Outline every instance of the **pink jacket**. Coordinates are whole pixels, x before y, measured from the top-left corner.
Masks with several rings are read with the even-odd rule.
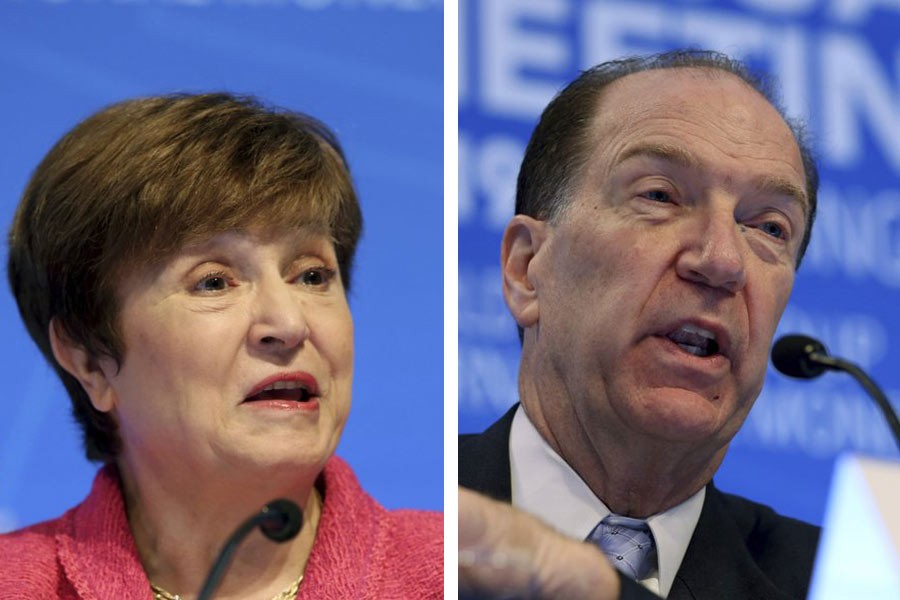
[[[440,513],[408,510],[388,511],[362,490],[348,465],[334,456],[324,470],[325,501],[315,542],[297,599],[398,599],[443,598],[443,521]],[[118,477],[114,468],[106,467],[97,474],[89,497],[59,518],[0,536],[0,599],[71,600],[152,599],[149,583],[141,565],[126,517]]]

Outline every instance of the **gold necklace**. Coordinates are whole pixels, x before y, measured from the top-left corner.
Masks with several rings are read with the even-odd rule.
[[[298,592],[301,583],[303,579],[303,574],[302,574],[285,589],[274,596],[271,600],[294,600]],[[151,582],[150,583],[151,590],[154,594],[154,600],[184,600],[178,595],[167,591]]]

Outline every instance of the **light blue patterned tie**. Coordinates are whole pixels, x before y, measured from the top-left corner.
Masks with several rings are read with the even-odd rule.
[[[652,534],[646,521],[637,519],[610,514],[600,522],[586,539],[600,548],[618,570],[635,580],[645,579],[656,567],[657,553]]]

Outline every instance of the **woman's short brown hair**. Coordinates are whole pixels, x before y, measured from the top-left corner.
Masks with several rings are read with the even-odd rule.
[[[90,460],[111,461],[119,454],[120,443],[115,422],[109,415],[95,410],[78,381],[62,369],[53,356],[48,335],[51,319],[73,343],[83,346],[91,357],[109,356],[120,364],[125,350],[118,329],[117,287],[128,269],[159,263],[185,245],[226,231],[251,227],[320,226],[333,240],[344,287],[349,290],[352,262],[363,221],[344,155],[334,135],[321,122],[300,113],[265,108],[255,99],[222,93],[195,95],[171,95],[130,100],[112,105],[84,120],[55,144],[36,169],[21,199],[10,231],[8,277],[27,330],[61,378],[71,398],[74,416],[82,428],[86,453]]]

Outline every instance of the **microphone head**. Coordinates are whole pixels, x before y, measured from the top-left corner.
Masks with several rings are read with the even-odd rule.
[[[261,511],[259,527],[263,534],[270,539],[277,542],[283,542],[291,539],[297,535],[303,525],[303,517],[302,512],[298,505],[292,501],[285,499],[277,499],[267,504]]]
[[[810,379],[820,376],[828,367],[811,360],[810,356],[814,353],[827,356],[827,350],[821,342],[811,337],[800,334],[789,334],[780,338],[774,345],[771,352],[771,360],[776,369],[783,374],[795,378]]]

